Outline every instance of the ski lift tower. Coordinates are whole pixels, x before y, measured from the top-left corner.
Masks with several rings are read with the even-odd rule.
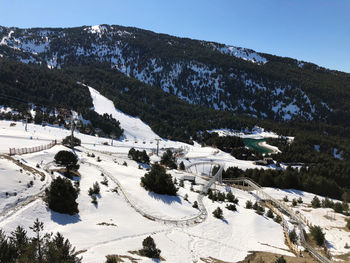
[[[159,142],[162,140],[158,138],[154,140],[158,141],[157,142],[157,150],[156,153],[158,157],[159,155]]]

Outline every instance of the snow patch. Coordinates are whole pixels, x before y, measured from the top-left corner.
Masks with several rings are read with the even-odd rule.
[[[89,89],[93,102],[95,112],[102,115],[106,113],[112,115],[113,118],[120,122],[120,126],[124,129],[124,135],[126,139],[145,139],[150,138],[155,139],[160,137],[152,131],[152,129],[140,119],[126,114],[116,109],[116,108],[112,101],[103,96],[96,90],[91,87],[87,86]]]

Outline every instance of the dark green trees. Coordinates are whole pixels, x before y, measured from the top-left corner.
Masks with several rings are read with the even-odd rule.
[[[73,186],[70,180],[61,177],[57,177],[51,184],[50,187],[45,190],[45,200],[49,207],[51,209],[56,212],[68,214],[72,215],[79,212],[78,209],[78,205],[76,202],[78,195],[77,190]]]
[[[169,148],[163,155],[160,162],[163,165],[165,165],[171,169],[175,169],[177,168],[176,159],[173,153]]]
[[[79,169],[79,165],[77,164],[78,160],[77,158],[72,152],[68,151],[60,151],[55,155],[54,159],[56,163],[56,164],[61,165],[66,167],[66,176],[71,178],[73,176],[71,175],[70,174],[70,170],[77,170]]]
[[[144,239],[142,244],[143,246],[143,248],[139,251],[141,255],[151,258],[159,258],[160,256],[161,250],[157,249],[156,246],[156,245],[152,237],[150,236],[148,236],[148,237]]]
[[[60,263],[80,263],[81,259],[76,256],[75,250],[70,243],[68,239],[66,239],[59,233],[53,236],[52,234],[44,234],[43,231],[44,227],[42,222],[37,219],[30,228],[34,233],[34,237],[29,238],[26,231],[22,227],[18,226],[15,231],[12,232],[10,236],[6,236],[0,229],[0,262],[9,263],[15,263],[13,262],[24,263],[30,262],[37,263],[51,263],[55,262]]]
[[[147,173],[141,179],[141,181],[143,185],[147,190],[152,191],[159,194],[176,195],[177,190],[173,182],[171,175],[166,173],[165,168],[160,165],[156,163],[152,165],[151,169],[152,170]]]
[[[311,227],[310,228],[311,234],[314,240],[316,241],[317,245],[322,246],[324,244],[325,240],[325,235],[322,231],[322,228],[319,226],[313,226]]]
[[[181,163],[179,165],[179,169],[181,170],[185,170],[185,166],[182,160]]]
[[[149,164],[150,162],[149,156],[147,154],[145,150],[141,151],[136,150],[133,148],[132,148],[129,150],[128,157],[137,162],[142,163]]]
[[[221,208],[219,207],[217,207],[213,212],[213,216],[219,219],[222,219],[223,217],[223,212]]]
[[[70,136],[68,136],[64,138],[62,142],[62,144],[68,147],[71,147],[72,144],[71,139],[72,137]],[[73,144],[74,148],[76,146],[80,146],[81,144],[81,140],[73,136]]]
[[[321,203],[318,197],[316,196],[314,196],[313,200],[311,202],[312,207],[315,208],[320,208],[321,207]]]

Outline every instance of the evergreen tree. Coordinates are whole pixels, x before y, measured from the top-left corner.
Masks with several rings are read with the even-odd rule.
[[[65,166],[66,167],[66,171],[65,175],[70,178],[72,178],[72,175],[70,174],[70,170],[77,170],[79,169],[79,165],[77,164],[78,160],[77,158],[72,152],[68,151],[60,151],[55,155],[54,159],[56,163],[56,164]]]
[[[25,254],[25,251],[28,246],[29,242],[29,240],[27,236],[27,232],[20,226],[19,226],[14,230],[16,231],[11,232],[10,240],[15,250],[15,257],[18,258]]]
[[[290,232],[289,233],[289,237],[291,241],[291,242],[296,243],[297,241],[297,235],[295,229],[294,229]]]
[[[219,219],[222,219],[223,217],[223,212],[221,208],[219,207],[217,207],[213,212],[213,216]]]
[[[46,247],[46,258],[47,262],[56,262],[73,263],[77,263],[81,262],[81,259],[76,257],[75,252],[75,250],[70,243],[68,239],[64,239],[64,238],[58,231],[53,238],[53,239],[47,242]]]
[[[322,233],[322,228],[319,226],[314,226],[310,227],[311,234],[314,240],[316,241],[317,245],[322,246],[324,244],[325,240],[325,236],[323,232]]]
[[[234,204],[228,204],[228,206],[227,204],[225,208],[232,211],[237,211],[236,205]]]
[[[321,204],[319,198],[316,196],[314,196],[313,200],[311,202],[312,207],[315,208],[320,208],[321,206]]]
[[[247,201],[246,202],[246,208],[248,209],[252,209],[253,207],[253,205],[251,201],[249,200]]]
[[[268,217],[273,219],[274,217],[273,211],[270,209],[269,209],[266,215]]]
[[[184,161],[181,161],[179,167],[180,170],[185,170],[185,166],[183,162]]]
[[[4,232],[0,229],[0,262],[13,262],[14,257],[15,253],[15,249],[14,248],[10,243]]]
[[[141,181],[143,185],[147,190],[152,191],[159,194],[176,195],[177,190],[172,180],[172,179],[171,175],[166,173],[165,168],[160,165],[156,163],[151,166],[151,171],[150,171],[144,175],[145,176],[141,178]],[[180,183],[181,185],[181,180]]]
[[[44,259],[43,252],[44,254],[44,246],[45,238],[47,238],[47,236],[43,236],[42,234],[43,230],[43,223],[38,220],[38,218],[37,218],[34,223],[32,227],[29,228],[34,232],[35,235],[33,239],[32,238],[32,242],[36,249],[37,253],[36,257],[37,261],[37,262],[42,263]]]
[[[171,169],[175,169],[177,168],[176,159],[173,153],[169,148],[162,156],[161,159],[160,163],[163,165],[165,165]]]
[[[277,215],[274,220],[276,223],[281,223],[282,219],[279,215]]]
[[[72,137],[70,136],[65,137],[62,141],[62,144],[65,146],[70,148],[72,145]],[[81,145],[81,141],[80,139],[73,136],[73,147],[79,146]]]
[[[278,258],[275,262],[276,263],[287,263],[283,256],[282,256]]]
[[[156,246],[156,245],[152,237],[150,236],[148,236],[148,237],[144,239],[142,243],[143,247],[140,251],[139,251],[141,255],[151,258],[159,258],[160,256],[161,250],[157,249]]]
[[[78,209],[78,205],[76,202],[78,195],[77,190],[73,186],[70,180],[60,177],[58,177],[52,181],[50,187],[45,190],[45,200],[49,207],[51,209],[56,212],[69,214],[72,215],[79,212]]]

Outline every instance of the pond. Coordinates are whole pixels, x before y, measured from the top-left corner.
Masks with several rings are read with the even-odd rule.
[[[270,153],[274,152],[270,149],[259,145],[259,143],[264,142],[267,140],[265,139],[259,139],[247,138],[243,138],[243,142],[245,146],[252,150],[256,150],[258,152],[262,154]]]

